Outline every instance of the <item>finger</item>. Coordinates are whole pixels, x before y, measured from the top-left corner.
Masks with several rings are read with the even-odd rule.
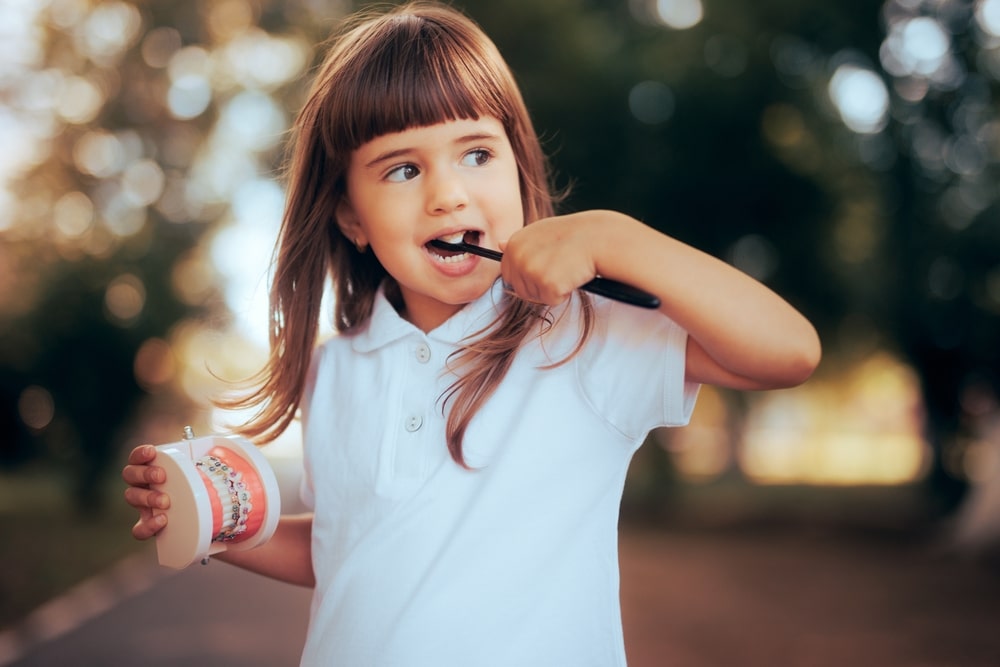
[[[156,448],[152,445],[146,445],[135,447],[130,453],[128,459],[128,463],[134,465],[141,465],[151,462],[156,456]]]
[[[141,517],[132,528],[132,534],[135,539],[144,540],[151,538],[164,528],[167,522],[167,517],[163,513],[145,518]]]
[[[514,286],[515,292],[519,298],[532,303],[545,304],[545,291],[537,282],[530,280],[526,280],[522,278]]]
[[[519,280],[513,280],[509,281],[506,281],[508,286],[516,297],[522,300],[530,302],[537,302],[529,292],[525,285]]]
[[[166,480],[166,472],[162,467],[149,465],[126,465],[122,471],[122,478],[127,484],[135,486],[143,486],[151,484],[163,484]]]
[[[170,507],[170,499],[169,495],[163,492],[134,486],[131,486],[125,489],[125,499],[128,504],[142,511],[146,509],[153,508],[164,510]]]

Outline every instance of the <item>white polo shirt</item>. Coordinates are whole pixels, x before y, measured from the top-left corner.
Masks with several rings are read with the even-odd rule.
[[[557,322],[546,335],[527,341],[497,392],[474,418],[465,436],[466,471],[452,461],[447,451],[440,397],[454,380],[444,364],[459,342],[494,321],[503,293],[499,280],[492,290],[427,335],[401,318],[380,293],[368,326],[355,334],[336,336],[317,350],[303,409],[305,461],[303,499],[314,511],[312,555],[317,583],[302,664],[311,667],[573,667],[626,665],[620,618],[617,528],[622,489],[629,461],[651,427],[686,424],[694,405],[698,386],[684,383],[686,333],[662,314],[595,298],[597,325],[584,350],[567,363],[548,370],[540,367],[563,359],[579,339],[578,301],[557,309]]]

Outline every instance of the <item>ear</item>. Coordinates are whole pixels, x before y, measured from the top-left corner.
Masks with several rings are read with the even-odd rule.
[[[339,203],[336,208],[335,216],[337,224],[343,235],[362,252],[368,245],[368,240],[363,228],[346,196]]]

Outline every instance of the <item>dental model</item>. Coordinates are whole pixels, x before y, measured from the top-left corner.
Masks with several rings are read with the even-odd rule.
[[[157,514],[167,514],[168,522],[156,539],[158,561],[161,565],[177,569],[183,569],[197,560],[207,562],[210,555],[229,549],[244,550],[261,545],[273,536],[280,514],[280,493],[274,473],[263,454],[248,440],[235,436],[212,436],[195,438],[190,427],[185,427],[185,439],[178,442],[158,446],[155,464],[165,468],[167,482],[150,487],[165,492],[170,496],[170,509],[153,511]]]

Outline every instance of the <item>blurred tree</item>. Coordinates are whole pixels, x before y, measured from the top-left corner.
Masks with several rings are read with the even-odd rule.
[[[860,2],[693,0],[465,0],[458,2],[495,39],[515,71],[562,186],[571,186],[563,208],[615,207],[731,262],[784,294],[820,327],[830,365],[848,363],[878,347],[896,348],[920,374],[936,456],[929,483],[946,509],[960,496],[964,483],[953,444],[998,394],[1000,279],[996,176],[1000,130],[994,98],[1000,66],[1000,0],[864,0]],[[16,77],[0,71],[0,95],[42,147],[33,167],[18,184],[15,219],[0,228],[0,428],[4,428],[0,461],[25,458],[44,440],[72,444],[93,467],[80,478],[89,481],[116,448],[114,437],[145,390],[135,376],[136,355],[149,340],[170,340],[173,325],[190,316],[224,317],[220,294],[200,252],[209,231],[232,220],[243,188],[271,175],[277,163],[281,133],[299,104],[313,50],[341,14],[360,3],[258,0],[103,2],[53,0],[39,9],[41,55]]]
[[[1000,229],[997,218],[998,119],[994,97],[1000,72],[1000,4],[995,0],[869,0],[846,4],[795,1],[563,0],[545,3],[511,0],[501,4],[467,0],[464,4],[496,40],[517,73],[559,176],[573,185],[566,208],[610,207],[628,211],[661,229],[728,260],[783,293],[816,323],[826,344],[828,366],[855,360],[879,346],[898,351],[920,374],[934,456],[927,487],[946,512],[961,498],[965,485],[960,445],[977,413],[996,406],[1000,365],[996,341],[1000,339]]]
[[[272,94],[292,104],[297,75],[310,61],[309,39],[288,34],[289,18],[308,19],[303,3],[230,0],[218,2],[144,2],[56,0],[20,10],[27,54],[0,73],[4,122],[22,134],[28,168],[14,184],[16,206],[0,228],[0,428],[0,465],[45,456],[64,463],[74,476],[74,495],[85,509],[100,503],[98,482],[130,434],[126,432],[147,394],[171,387],[172,333],[186,318],[210,319],[217,328],[227,321],[220,280],[202,249],[213,227],[229,222],[236,189],[276,166],[278,137],[285,128],[282,105],[272,101]],[[267,25],[274,36],[256,26]]]

